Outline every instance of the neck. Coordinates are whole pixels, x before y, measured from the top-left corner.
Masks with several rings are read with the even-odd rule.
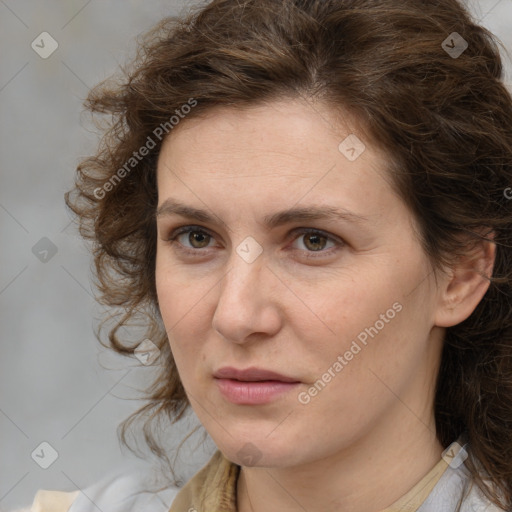
[[[400,401],[396,401],[395,411],[389,411],[379,428],[373,430],[330,457],[309,462],[300,466],[281,468],[242,467],[237,484],[238,512],[303,512],[307,510],[321,510],[327,512],[366,512],[370,510],[383,510],[404,495],[432,469],[441,458],[443,448],[435,436],[435,423],[433,414],[414,414]]]

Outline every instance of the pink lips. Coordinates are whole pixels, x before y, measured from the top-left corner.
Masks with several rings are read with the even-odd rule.
[[[301,382],[296,379],[271,371],[252,367],[244,370],[240,370],[230,367],[224,367],[214,373],[215,381],[224,397],[235,404],[242,405],[254,405],[267,403],[297,386]]]

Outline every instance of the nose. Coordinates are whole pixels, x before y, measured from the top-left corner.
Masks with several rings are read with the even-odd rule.
[[[219,284],[219,296],[212,322],[212,327],[226,340],[234,343],[242,344],[257,338],[275,335],[281,328],[281,318],[277,301],[280,287],[284,286],[266,265],[262,254],[256,261],[250,263],[246,262],[235,252],[230,262],[230,268]]]

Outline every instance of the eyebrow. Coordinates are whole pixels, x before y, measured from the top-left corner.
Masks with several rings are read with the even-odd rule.
[[[345,209],[322,205],[322,206],[311,205],[306,207],[297,207],[273,213],[264,217],[263,221],[263,225],[270,229],[288,223],[300,221],[313,221],[322,220],[341,221],[360,224],[369,220],[368,218]],[[158,217],[177,215],[206,223],[214,223],[215,219],[208,211],[195,208],[171,199],[167,199],[157,209],[155,215]]]

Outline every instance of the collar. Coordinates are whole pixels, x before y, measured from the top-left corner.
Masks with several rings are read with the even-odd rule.
[[[218,449],[209,461],[178,493],[171,506],[169,512],[181,512],[185,511],[204,512],[220,511],[225,512],[237,512],[237,502],[236,495],[238,478],[240,470],[240,466],[228,460]],[[462,448],[462,438],[454,442],[443,452],[443,456],[437,464],[415,485],[402,497],[381,512],[416,512],[432,491],[446,470],[453,462]]]

